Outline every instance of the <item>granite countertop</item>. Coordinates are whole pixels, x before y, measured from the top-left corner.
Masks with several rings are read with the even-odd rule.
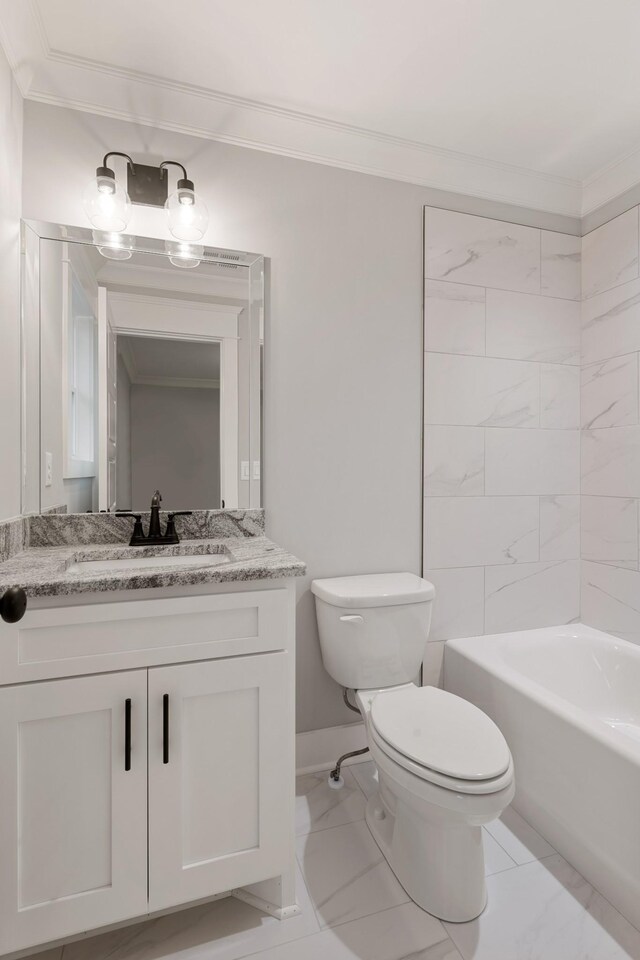
[[[28,547],[0,564],[0,593],[10,586],[21,586],[29,597],[46,597],[117,591],[284,578],[302,576],[307,571],[304,563],[263,536],[182,540],[177,546],[132,547],[122,544],[67,544],[60,546]],[[146,568],[98,569],[73,567],[84,561],[107,561],[150,557],[166,559],[166,563]],[[202,557],[202,565],[178,565],[172,557]]]

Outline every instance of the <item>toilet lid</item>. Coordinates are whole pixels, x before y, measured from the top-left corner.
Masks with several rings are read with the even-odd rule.
[[[510,760],[510,753],[504,737],[493,721],[473,704],[455,695],[432,686],[420,687],[411,686],[377,695],[371,704],[371,721],[378,735],[399,753],[427,768],[459,780],[483,780],[498,777],[507,770]]]

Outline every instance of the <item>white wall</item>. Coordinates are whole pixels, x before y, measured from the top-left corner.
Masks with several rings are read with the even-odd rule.
[[[211,223],[206,242],[262,253],[270,258],[266,352],[264,485],[268,535],[308,562],[308,576],[298,584],[298,730],[307,730],[350,721],[353,716],[342,706],[340,689],[322,670],[310,584],[311,577],[392,570],[420,571],[421,515],[422,216],[430,192],[418,187],[77,112],[30,102],[25,105],[24,174],[24,217],[86,225],[80,195],[106,150],[121,149],[149,162],[170,157],[183,161],[209,206]],[[130,232],[166,236],[162,212],[137,207]]]
[[[639,415],[640,307],[639,206],[634,207],[583,237],[582,374],[581,408],[582,420],[582,614],[586,623],[640,644],[640,588],[638,522],[640,509],[640,419]]]
[[[579,397],[580,383],[580,241],[578,237],[437,209],[427,209],[425,216],[425,505],[424,568],[438,590],[430,640],[441,645],[448,638],[566,623],[579,617],[580,487]],[[426,664],[437,674],[438,657],[431,647]]]
[[[2,346],[2,374],[0,378],[0,422],[2,426],[2,455],[0,459],[0,520],[19,515],[21,507],[20,476],[20,343],[19,279],[22,149],[23,102],[3,52],[0,46],[0,342]]]
[[[220,389],[147,385],[132,383],[130,393],[130,435],[132,502],[134,510],[147,510],[155,490],[159,488],[163,497],[162,509],[169,510],[218,508],[220,503]]]

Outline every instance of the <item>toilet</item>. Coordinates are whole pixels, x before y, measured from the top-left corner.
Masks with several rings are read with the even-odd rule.
[[[367,801],[366,822],[378,846],[411,899],[430,914],[449,922],[466,922],[478,916],[487,904],[481,826],[499,817],[514,795],[513,763],[507,743],[495,723],[474,704],[436,687],[415,685],[427,642],[435,593],[433,585],[411,573],[390,573],[316,580],[312,582],[324,667],[339,684],[355,692],[355,701],[365,721],[368,744],[378,772],[378,791]]]

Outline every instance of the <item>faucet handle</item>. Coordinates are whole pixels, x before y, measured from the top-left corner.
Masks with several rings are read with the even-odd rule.
[[[130,511],[116,511],[115,516],[131,516],[135,521],[129,546],[139,545],[140,543],[145,541],[144,531],[142,525],[142,515],[134,513]]]
[[[185,516],[192,515],[192,511],[175,511],[168,513],[167,522],[164,537],[166,542],[178,543],[179,539],[175,527],[175,516]]]

